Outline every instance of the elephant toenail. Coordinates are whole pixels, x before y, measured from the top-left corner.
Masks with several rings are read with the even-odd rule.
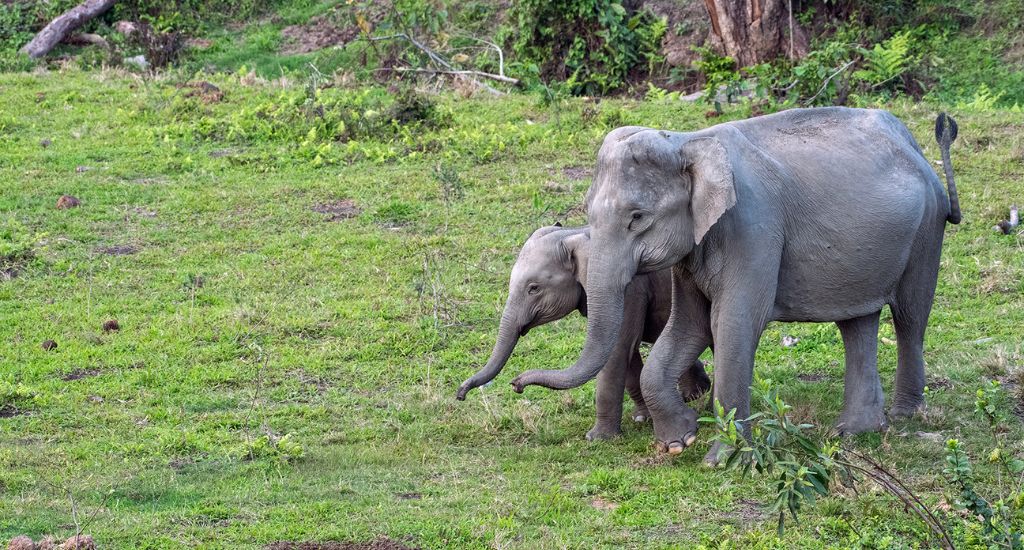
[[[683,445],[677,441],[669,444],[668,447],[668,453],[672,455],[677,455],[682,453],[684,449]]]
[[[696,435],[691,433],[687,435],[684,439],[684,444],[687,448],[688,447],[692,446],[696,440]]]

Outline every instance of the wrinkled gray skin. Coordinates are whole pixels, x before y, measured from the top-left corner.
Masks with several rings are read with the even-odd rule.
[[[463,400],[469,391],[491,381],[503,368],[519,339],[532,328],[560,319],[577,310],[586,315],[587,298],[584,285],[589,257],[589,228],[566,228],[551,226],[539,229],[526,241],[512,269],[508,299],[501,318],[498,338],[487,364],[460,386],[456,399]],[[671,269],[636,276],[624,291],[624,322],[619,337],[598,377],[595,400],[597,416],[594,426],[586,435],[588,440],[612,438],[620,434],[624,388],[636,404],[631,417],[638,423],[650,418],[638,385],[643,364],[639,351],[641,341],[654,342],[667,322],[671,307]],[[692,400],[708,390],[710,382],[700,361],[695,358],[679,380],[679,389],[685,400]]]
[[[586,345],[578,362],[566,371],[528,371],[512,382],[518,392],[531,383],[557,389],[569,388],[605,363],[622,323],[624,288],[635,274],[673,267],[673,309],[665,331],[652,350],[640,380],[660,448],[676,454],[695,439],[696,413],[684,404],[670,383],[714,337],[716,366],[713,397],[739,418],[748,417],[754,354],[761,333],[768,321],[838,322],[846,350],[844,406],[838,425],[847,434],[883,428],[886,424],[882,390],[876,367],[877,338],[880,309],[889,304],[898,341],[898,363],[890,414],[894,417],[910,416],[923,402],[924,381],[923,338],[933,299],[945,224],[961,219],[950,171],[947,175],[950,199],[906,126],[889,113],[877,110],[825,108],[792,110],[748,120],[726,123],[693,133],[677,133],[634,127],[612,130],[600,148],[595,180],[586,198],[593,250],[587,278],[589,318]],[[705,459],[717,464],[720,447],[716,443]]]

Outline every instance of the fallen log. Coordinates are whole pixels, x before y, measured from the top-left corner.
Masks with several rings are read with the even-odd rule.
[[[48,24],[27,44],[19,52],[26,54],[33,59],[37,59],[43,57],[73,31],[85,23],[109,10],[116,2],[116,0],[86,0],[86,1],[60,15]]]

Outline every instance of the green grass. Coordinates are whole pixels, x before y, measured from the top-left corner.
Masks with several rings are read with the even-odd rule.
[[[0,399],[21,414],[0,419],[0,538],[73,534],[72,498],[85,531],[106,548],[256,547],[274,540],[368,540],[382,534],[427,548],[764,547],[925,546],[925,527],[869,486],[824,500],[779,540],[763,504],[771,497],[770,481],[702,468],[707,436],[676,460],[655,458],[650,425],[627,425],[624,438],[599,444],[582,439],[593,419],[593,385],[562,393],[533,389],[516,396],[505,383],[524,369],[568,365],[581,349],[584,321],[575,317],[530,332],[497,382],[460,403],[453,399],[458,383],[484,363],[492,345],[511,263],[520,243],[541,223],[585,221],[577,208],[590,180],[571,180],[562,169],[591,166],[602,135],[615,126],[635,123],[683,131],[708,126],[703,107],[676,102],[566,100],[548,108],[525,96],[467,99],[441,96],[429,120],[399,129],[377,118],[395,105],[383,90],[307,90],[305,82],[269,83],[228,75],[206,76],[226,93],[224,102],[205,104],[170,78],[146,79],[110,71],[0,74],[0,214],[20,254],[16,278],[0,283]],[[1005,376],[1006,364],[1021,366],[1024,314],[1024,240],[990,229],[1024,193],[1023,121],[1019,112],[954,112],[961,132],[953,150],[965,222],[948,228],[937,298],[925,347],[931,391],[925,415],[853,442],[897,470],[933,507],[949,493],[941,477],[943,445],[919,432],[964,440],[991,491],[996,478],[981,459],[989,437],[971,410],[982,377]],[[772,324],[758,349],[757,373],[777,381],[798,416],[826,426],[839,415],[842,387],[842,342],[833,324]],[[911,128],[931,160],[940,156],[931,136],[937,105],[887,104]],[[301,459],[266,449],[251,459],[251,442],[268,433],[301,443]],[[888,392],[896,363],[888,315],[881,328],[880,369]],[[359,215],[331,223],[314,206],[343,199],[353,200]],[[457,174],[462,195],[447,202],[436,173],[439,163]],[[953,514],[948,519],[958,543],[970,545],[975,535]],[[62,193],[82,199],[77,209],[54,209]],[[122,330],[103,333],[101,324],[114,317]],[[794,348],[780,346],[783,334],[801,338]],[[353,138],[335,142],[340,120]],[[127,246],[136,252],[111,256],[110,248]],[[40,347],[49,338],[59,343],[53,352]],[[735,107],[726,118],[748,114]]]

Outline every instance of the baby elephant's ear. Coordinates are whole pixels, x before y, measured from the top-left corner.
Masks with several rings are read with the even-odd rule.
[[[586,262],[585,247],[590,237],[583,232],[570,234],[558,242],[559,257],[562,267],[568,271],[577,274],[580,269],[585,270],[586,266],[580,264]]]
[[[732,169],[726,149],[716,137],[692,139],[684,144],[681,151],[683,168],[689,175],[692,183],[690,208],[693,219],[693,231],[695,244],[700,244],[704,236],[725,212],[736,203],[736,196]]]

